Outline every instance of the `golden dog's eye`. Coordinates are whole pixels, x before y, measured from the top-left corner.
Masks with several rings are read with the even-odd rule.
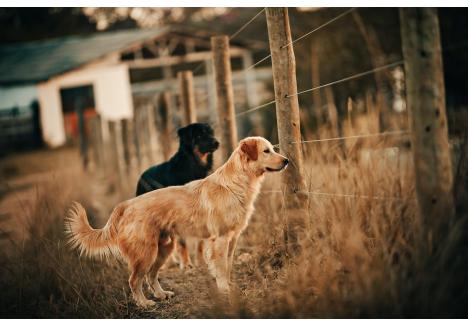
[[[270,153],[270,151],[271,150],[267,149],[262,152],[266,153]]]

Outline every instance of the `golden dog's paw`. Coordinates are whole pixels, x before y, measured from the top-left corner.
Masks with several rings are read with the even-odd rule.
[[[169,298],[175,295],[174,292],[170,291],[163,291],[161,292],[155,292],[153,293],[156,298],[162,300]]]
[[[174,292],[170,291],[164,291],[164,294],[165,292],[167,298],[170,298],[174,296],[175,294]]]
[[[156,302],[152,300],[147,299],[145,300],[140,300],[136,302],[139,307],[144,308],[148,308],[153,306],[157,303]]]

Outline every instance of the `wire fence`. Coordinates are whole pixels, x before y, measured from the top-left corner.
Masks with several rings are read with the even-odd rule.
[[[404,60],[397,60],[397,61],[363,71],[312,87],[298,91],[293,94],[284,95],[286,99],[296,97],[322,89],[374,74],[382,71],[400,66],[404,64]],[[375,138],[382,137],[397,137],[409,135],[411,131],[405,130],[393,130],[380,132],[363,134],[347,135],[340,137],[331,137],[312,139],[307,139],[290,143],[309,144],[348,140],[353,139]],[[315,33],[322,30],[357,10],[359,8],[349,8],[321,24],[304,33],[298,37],[281,46],[281,49],[291,46],[292,47],[309,38]],[[325,196],[330,197],[334,196],[344,198],[356,198],[381,200],[385,199],[398,200],[398,198],[379,196],[374,196],[351,194],[335,194],[317,191],[310,191],[306,194],[317,196]],[[250,25],[259,18],[262,14],[266,14],[266,8],[262,8],[230,35],[228,37],[230,42],[247,30]],[[244,110],[240,112],[235,112],[235,117],[238,118],[263,109],[272,108],[277,102],[276,98],[269,101]],[[257,61],[238,72],[242,73],[246,73],[263,63],[272,57],[271,52]],[[199,72],[202,68],[208,64],[206,61],[202,61],[192,70],[192,74]],[[198,98],[197,101],[204,101],[211,95],[208,91],[202,99]],[[271,190],[263,192],[270,193],[281,193],[281,190]],[[216,121],[212,126],[216,128],[220,126],[220,122]],[[175,125],[171,133],[175,131]],[[279,144],[273,145],[278,148]]]
[[[284,98],[290,98],[331,86],[373,74],[380,71],[400,66],[404,64],[404,60],[399,60],[394,62],[348,76],[304,90],[299,91],[294,94],[287,94]],[[357,139],[377,137],[400,136],[405,136],[411,133],[407,130],[398,130],[396,131],[386,131],[377,133],[363,134],[339,137],[325,138],[321,139],[303,140],[299,142],[290,142],[304,144],[346,140],[351,139]],[[355,194],[344,194],[313,191],[305,191],[304,193],[310,195],[326,197],[353,198],[361,199],[382,200],[403,201],[403,198],[387,196],[375,196]],[[356,10],[358,8],[351,8],[345,11],[288,43],[280,47],[283,48],[293,45],[300,41],[305,39],[314,33],[335,22]],[[259,110],[267,108],[276,103],[276,100],[272,100],[240,112],[235,113],[237,118]],[[247,72],[272,57],[271,53],[244,69],[243,72]],[[257,15],[246,24],[242,26],[239,32],[241,31],[265,10],[261,10]],[[281,190],[267,190],[262,193],[285,193]],[[279,147],[279,144],[275,144],[274,147]],[[237,31],[236,35],[240,34]]]
[[[357,194],[346,194],[334,193],[314,191],[298,191],[298,193],[303,193],[309,195],[321,196],[333,198],[334,197],[344,198],[361,199],[382,200],[401,201],[405,201],[406,199],[401,197],[385,196],[377,196]],[[279,194],[283,194],[286,192],[282,190],[263,190],[260,192],[267,194],[273,194],[277,193]]]

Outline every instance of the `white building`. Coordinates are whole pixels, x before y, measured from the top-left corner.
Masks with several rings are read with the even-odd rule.
[[[178,83],[174,81],[177,66],[190,64],[209,63],[211,59],[209,38],[205,35],[201,37],[167,28],[139,29],[101,33],[85,36],[73,36],[34,42],[0,45],[0,110],[15,107],[26,107],[36,100],[39,104],[42,137],[46,144],[52,147],[63,145],[67,141],[68,121],[76,121],[76,105],[81,105],[92,114],[99,114],[103,121],[131,118],[134,111],[132,93],[163,91],[168,88],[173,91]],[[149,82],[132,84],[131,71],[153,70],[153,75],[160,75]],[[251,61],[251,52],[241,46],[231,45],[231,56],[241,58],[245,64]],[[255,92],[247,87],[247,95],[251,104],[255,104]],[[199,83],[194,86],[199,87],[204,80],[205,89],[211,81],[202,76],[198,76]],[[85,99],[79,104],[72,102],[81,96]],[[246,78],[238,74],[237,79]],[[267,73],[266,79],[272,75]]]

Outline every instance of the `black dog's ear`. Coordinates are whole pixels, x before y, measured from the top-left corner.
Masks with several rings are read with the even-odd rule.
[[[179,128],[177,131],[178,136],[181,140],[183,138],[186,130],[186,127],[182,127],[184,128]]]
[[[191,144],[192,140],[192,128],[189,127],[191,126],[185,126],[187,127],[179,128],[177,132],[181,143],[186,144]]]

